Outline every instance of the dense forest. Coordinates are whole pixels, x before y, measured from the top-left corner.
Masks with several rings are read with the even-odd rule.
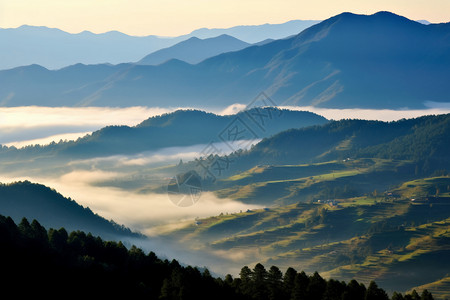
[[[4,276],[1,283],[3,293],[14,295],[18,298],[27,296],[53,298],[68,296],[113,298],[126,297],[144,297],[152,299],[284,299],[321,299],[328,300],[355,299],[374,300],[390,299],[386,292],[373,281],[367,286],[354,280],[347,283],[332,279],[326,280],[316,272],[310,276],[289,267],[284,274],[277,266],[271,266],[268,270],[261,264],[256,264],[252,270],[247,265],[241,269],[240,276],[235,278],[228,274],[223,278],[213,276],[207,269],[181,265],[177,260],[161,260],[153,252],[145,253],[134,245],[128,249],[120,242],[105,241],[98,237],[79,231],[68,232],[63,228],[46,230],[36,219],[30,223],[25,217],[18,225],[9,217],[0,216],[1,265]],[[409,294],[394,293],[391,300],[432,300],[432,295],[425,289],[421,295],[414,291]]]

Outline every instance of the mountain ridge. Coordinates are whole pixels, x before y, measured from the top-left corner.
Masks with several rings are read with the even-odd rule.
[[[40,75],[27,73],[25,67],[19,75],[15,70],[0,71],[0,79],[4,83],[0,88],[0,98],[5,106],[15,106],[35,104],[53,106],[67,105],[124,106],[127,98],[127,105],[157,106],[162,101],[170,106],[181,106],[188,102],[194,106],[226,106],[236,103],[246,103],[262,91],[282,105],[315,106],[333,108],[424,108],[427,101],[446,102],[450,93],[446,78],[450,78],[450,42],[447,37],[450,30],[450,23],[424,25],[391,13],[382,12],[369,16],[346,13],[338,15],[313,26],[290,38],[278,40],[259,46],[251,46],[239,51],[220,54],[207,59],[196,65],[174,64],[170,61],[156,66],[143,66],[128,64],[111,66],[108,73],[92,74],[92,68],[104,68],[97,65],[64,75],[59,71],[42,71]],[[79,78],[77,83],[70,82],[66,76]]]
[[[327,123],[328,119],[313,113],[302,111],[292,111],[273,108],[252,108],[232,115],[223,116],[199,110],[180,110],[147,119],[135,126],[107,126],[75,141],[64,142],[42,146],[37,145],[18,149],[14,147],[1,147],[0,152],[10,158],[33,155],[37,152],[42,154],[48,152],[59,155],[72,157],[117,155],[122,154],[130,154],[170,147],[192,146],[198,144],[207,144],[212,141],[221,142],[219,136],[221,132],[238,121],[251,130],[244,138],[257,139],[271,135],[283,130],[294,127],[300,127]]]
[[[204,29],[173,37],[167,37],[154,35],[136,36],[126,34],[116,30],[100,33],[96,33],[86,30],[76,33],[70,33],[61,29],[42,26],[23,25],[15,28],[0,28],[0,39],[9,41],[0,51],[0,55],[5,58],[0,64],[0,70],[33,64],[40,64],[49,69],[57,69],[77,63],[91,64],[108,63],[116,64],[136,61],[152,52],[174,45],[196,35],[200,38],[210,38],[232,32],[236,35],[250,38],[247,43],[256,43],[268,38],[279,38],[288,36],[294,33],[293,28],[299,31],[315,23],[316,22],[296,20],[292,25],[272,24],[262,27],[258,25],[251,26],[253,33],[257,33],[255,42],[249,35],[244,33],[249,29],[236,27],[220,29]]]
[[[203,39],[192,37],[173,46],[159,50],[147,55],[136,63],[143,65],[157,65],[172,59],[177,59],[192,64],[198,63],[208,58],[222,53],[240,50],[251,45],[251,44],[245,42],[223,33],[222,35],[215,37]]]
[[[33,219],[39,219],[41,223],[46,226],[58,229],[63,227],[69,230],[83,230],[96,235],[100,235],[106,238],[116,240],[122,237],[137,238],[142,236],[133,232],[127,228],[93,213],[88,207],[83,207],[70,198],[66,198],[53,189],[41,184],[32,183],[29,181],[20,181],[7,184],[0,183],[0,212],[11,217],[18,223],[22,218]]]

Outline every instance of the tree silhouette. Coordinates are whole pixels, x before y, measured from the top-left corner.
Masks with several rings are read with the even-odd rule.
[[[52,228],[47,231],[34,219],[31,224],[24,218],[17,226],[12,219],[0,215],[0,264],[4,273],[9,275],[2,280],[3,293],[14,292],[18,298],[30,298],[44,295],[49,298],[60,297],[70,291],[71,296],[95,298],[143,298],[167,300],[195,299],[242,300],[258,299],[305,300],[385,300],[389,299],[385,291],[377,286],[375,282],[371,282],[367,290],[364,285],[352,279],[348,284],[333,279],[325,280],[316,272],[310,276],[289,267],[283,275],[278,267],[272,265],[268,272],[260,262],[252,270],[246,265],[241,270],[239,278],[234,278],[228,274],[224,279],[213,277],[207,267],[201,272],[197,267],[183,266],[175,259],[171,261],[159,259],[153,251],[146,254],[142,249],[132,246],[128,250],[121,242],[107,241],[81,231],[74,231],[69,234],[64,228],[57,230]],[[433,300],[431,293],[424,289],[420,297],[415,290],[410,294],[404,296],[394,292],[392,300]]]
[[[389,300],[389,298],[387,294],[384,290],[380,289],[374,281],[371,281],[367,289],[365,297],[365,300]]]
[[[283,275],[279,268],[275,266],[271,266],[268,273],[267,280],[267,287],[269,291],[268,298],[271,300],[276,300],[282,298],[283,276]]]

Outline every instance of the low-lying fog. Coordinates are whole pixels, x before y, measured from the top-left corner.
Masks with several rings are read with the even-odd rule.
[[[5,169],[0,175],[0,182],[7,183],[20,180],[26,180],[46,185],[55,189],[66,197],[70,197],[82,205],[90,207],[95,213],[153,237],[189,222],[193,223],[197,217],[206,217],[223,213],[232,213],[260,207],[255,205],[249,205],[230,199],[216,197],[213,193],[203,191],[198,201],[193,206],[181,207],[174,204],[167,193],[167,185],[176,173],[176,166],[180,160],[191,161],[199,157],[206,144],[187,147],[175,147],[130,156],[120,155],[67,162],[54,162],[53,166],[30,168]],[[0,108],[0,144],[20,147],[32,144],[47,144],[54,141],[75,139],[109,125],[126,125],[133,126],[152,116],[173,111],[177,109],[137,107],[123,108],[101,108],[95,107],[75,108],[15,107],[13,108]],[[391,121],[425,115],[450,113],[450,107],[432,107],[421,110],[328,109],[309,107],[285,107],[294,110],[312,111],[329,119],[357,118],[361,119]],[[205,253],[199,258],[193,253],[189,253],[162,243],[155,243],[156,239],[151,239],[148,245],[139,245],[150,250],[158,250],[170,257],[178,257],[187,262],[193,264],[222,266],[221,270],[228,265],[227,272],[237,273],[236,266],[219,261],[238,261],[249,256],[255,258],[254,253]],[[246,106],[237,104],[224,109],[211,112],[224,115],[235,113]],[[225,154],[228,148],[220,144],[215,145]]]
[[[174,111],[181,108],[158,108],[140,107],[118,108],[90,107],[5,107],[0,109],[0,144],[4,145],[20,147],[32,144],[47,144],[53,141],[66,140],[74,140],[100,128],[110,125],[126,125],[133,126],[150,117]],[[450,104],[427,102],[428,109],[418,110],[400,110],[348,109],[333,109],[310,107],[282,107],[287,109],[310,111],[334,120],[353,118],[372,120],[394,121],[404,118],[411,118],[425,115],[450,113]],[[224,109],[208,110],[214,113],[223,115],[235,113],[245,108],[244,104],[235,104]]]
[[[198,203],[189,207],[178,207],[169,200],[166,189],[170,179],[175,175],[174,167],[180,160],[191,161],[198,157],[206,145],[197,145],[188,147],[178,147],[130,156],[116,156],[66,162],[61,162],[56,171],[54,167],[19,170],[12,170],[6,174],[0,174],[0,182],[7,182],[28,179],[54,188],[65,196],[73,199],[103,216],[150,235],[156,234],[155,226],[182,220],[192,221],[197,217],[203,217],[248,209],[249,206],[230,199],[219,199],[211,193],[203,192]],[[133,126],[152,116],[173,111],[177,109],[137,107],[123,108],[105,108],[93,107],[73,108],[63,107],[59,108],[37,107],[0,108],[0,144],[21,146],[39,142],[44,144],[64,138],[75,138],[109,125],[126,125]],[[389,121],[431,114],[450,113],[450,107],[432,108],[424,110],[380,110],[358,109],[329,109],[309,107],[287,107],[290,109],[311,111],[332,119],[353,118]],[[245,105],[237,104],[221,110],[212,111],[218,114],[231,114],[243,109]],[[224,148],[222,153],[226,153],[225,147],[217,143],[217,148]]]
[[[22,180],[27,180],[43,184],[55,189],[66,197],[70,197],[83,206],[88,206],[96,213],[149,235],[156,235],[155,225],[160,232],[162,225],[185,220],[192,222],[198,217],[206,217],[223,213],[240,211],[259,207],[255,205],[251,206],[229,199],[220,199],[210,192],[203,191],[200,196],[199,201],[188,207],[180,207],[171,202],[167,192],[167,187],[170,181],[177,173],[175,166],[181,161],[191,161],[200,156],[199,153],[208,145],[194,145],[196,146],[167,148],[156,151],[129,156],[121,155],[64,162],[58,163],[58,167],[50,166],[38,170],[20,169],[12,169],[7,173],[0,174],[0,182],[10,182]],[[215,147],[225,154],[230,152],[229,148],[223,143],[217,143]],[[255,139],[254,144],[259,141]]]

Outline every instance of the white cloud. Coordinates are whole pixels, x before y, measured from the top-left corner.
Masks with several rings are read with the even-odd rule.
[[[72,140],[82,136],[87,132],[91,132],[109,125],[122,125],[135,126],[147,118],[176,110],[176,108],[140,107],[115,108],[95,107],[44,107],[30,106],[28,107],[0,107],[0,144],[9,144],[17,146],[21,146],[34,143],[44,144],[50,141],[59,141],[61,135],[71,134]]]
[[[304,107],[294,106],[283,106],[282,108],[293,110],[309,111],[323,116],[328,119],[336,120],[345,119],[359,119],[370,120],[393,121],[399,120],[403,118],[413,118],[428,115],[434,115],[450,113],[450,107],[443,106],[419,110],[410,110],[406,109],[402,110],[380,109],[360,109],[356,108],[348,109],[339,109],[321,108],[309,106]]]
[[[57,142],[61,140],[66,140],[68,141],[77,139],[91,133],[92,132],[77,132],[75,133],[66,133],[54,135],[46,137],[28,140],[20,141],[14,141],[3,144],[6,146],[14,146],[18,148],[24,147],[30,145],[47,145],[51,143],[52,142]]]
[[[235,114],[245,109],[247,106],[243,104],[235,103],[237,104],[233,104],[220,111],[216,112],[217,114],[222,115],[230,115]]]
[[[135,107],[122,108],[94,107],[35,107],[0,107],[0,144],[20,147],[33,144],[47,144],[53,141],[57,142],[61,139],[74,140],[100,128],[110,125],[124,125],[133,126],[150,117],[174,111],[181,108]],[[450,113],[450,104],[444,103],[426,102],[428,109],[418,110],[399,110],[349,109],[329,109],[325,108],[289,106],[284,108],[295,110],[302,110],[314,112],[327,118],[336,120],[348,118],[355,118],[373,120],[393,121],[403,118],[411,118],[425,115]],[[245,109],[246,105],[237,103],[222,109],[212,110],[215,114],[224,115],[233,114]]]

